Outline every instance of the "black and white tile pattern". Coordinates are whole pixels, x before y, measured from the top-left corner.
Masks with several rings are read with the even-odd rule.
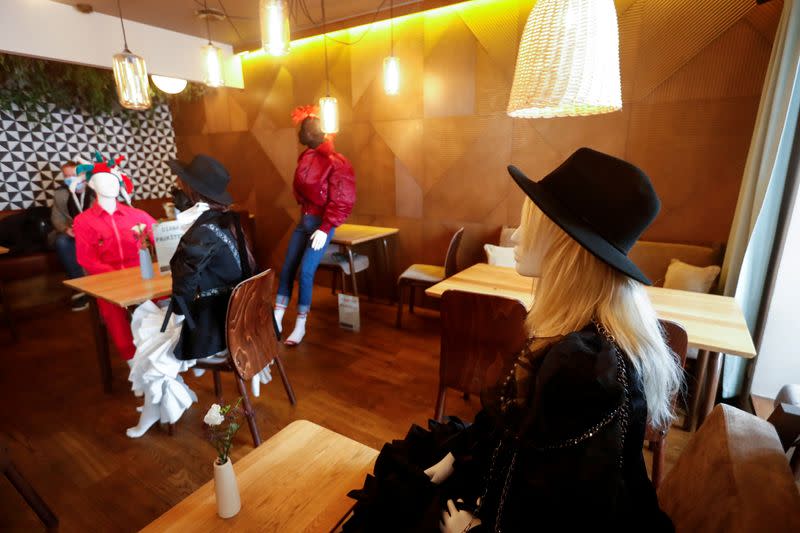
[[[40,109],[38,116],[29,116],[14,105],[9,109],[0,109],[0,210],[21,209],[36,205],[49,205],[61,179],[60,167],[62,163],[79,156],[92,161],[96,149],[106,157],[127,156],[120,169],[134,181],[134,198],[160,198],[168,195],[174,179],[165,161],[176,157],[176,147],[171,113],[167,104],[161,104],[154,109],[152,114],[137,114],[135,119],[125,116],[91,116],[80,111],[56,109],[53,105]]]

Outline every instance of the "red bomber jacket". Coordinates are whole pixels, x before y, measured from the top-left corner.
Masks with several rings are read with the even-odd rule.
[[[308,148],[299,157],[293,185],[294,195],[304,214],[316,215],[323,219],[319,229],[327,233],[333,228],[340,225],[347,219],[351,212],[356,199],[355,175],[351,164],[344,156],[336,152],[331,140],[327,140],[315,149]]]

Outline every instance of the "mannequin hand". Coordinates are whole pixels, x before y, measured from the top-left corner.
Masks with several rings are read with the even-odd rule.
[[[316,230],[312,235],[310,239],[312,249],[316,251],[322,249],[327,241],[328,235],[324,232],[320,230]]]
[[[442,519],[440,523],[440,533],[461,533],[481,524],[480,519],[475,518],[471,512],[464,510],[458,510],[452,500],[447,500],[447,510],[443,511],[442,515]],[[463,502],[459,498],[458,502]]]
[[[445,481],[454,471],[454,461],[455,459],[452,453],[448,453],[442,460],[425,470],[424,473],[429,476],[434,484],[439,484]]]

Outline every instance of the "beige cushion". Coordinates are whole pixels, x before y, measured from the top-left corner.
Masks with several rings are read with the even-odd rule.
[[[774,427],[766,421],[731,406],[719,404],[689,441],[674,466],[667,474],[658,491],[660,507],[671,517],[677,532],[800,532],[800,495]]]
[[[445,277],[445,268],[442,266],[419,264],[412,265],[401,274],[400,279],[407,279],[424,282],[436,283],[443,280]]]
[[[498,243],[500,247],[513,247],[514,243],[511,241],[511,237],[517,228],[515,227],[511,227],[503,226],[501,230],[500,238]]]
[[[487,257],[488,265],[508,267],[515,267],[514,247],[502,247],[489,244],[485,244],[484,247]]]
[[[704,267],[699,267],[688,264],[676,259],[672,259],[666,273],[664,284],[665,288],[676,289],[702,293],[708,293],[711,289],[720,272],[720,267],[715,265]]]
[[[628,255],[629,257],[655,285],[662,286],[669,265],[672,259],[676,258],[686,263],[703,267],[711,265],[720,264],[722,259],[721,247],[712,247],[682,244],[647,241],[639,241],[632,248]]]

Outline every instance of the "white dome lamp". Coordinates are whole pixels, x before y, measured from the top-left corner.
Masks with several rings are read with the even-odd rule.
[[[188,82],[184,79],[162,76],[154,74],[150,76],[152,81],[157,88],[163,92],[169,94],[177,94],[183,91],[187,86]]]
[[[619,36],[616,12],[613,0],[539,0],[531,11],[522,36],[507,113],[514,118],[542,118],[591,115],[616,111],[622,109],[619,54]]]

